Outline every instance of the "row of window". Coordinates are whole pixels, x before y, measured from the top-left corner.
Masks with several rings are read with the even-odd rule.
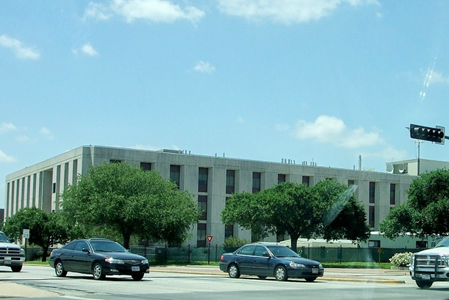
[[[201,247],[206,245],[205,235],[206,237],[207,206],[208,199],[207,195],[198,195],[198,205],[201,213],[197,236],[198,236],[198,246]],[[375,205],[374,207],[376,196],[376,182],[369,182],[369,192],[368,223],[371,228],[375,228]],[[198,193],[207,193],[208,191],[209,168],[201,167],[198,170]],[[236,179],[236,170],[226,170],[226,194],[230,195],[235,193]],[[253,172],[252,177],[252,193],[259,193],[262,189],[262,172]],[[181,169],[181,165],[170,165],[170,179],[177,184],[178,188],[180,187]],[[390,205],[396,205],[396,184],[390,184]],[[233,236],[234,226],[232,225],[225,225],[225,238]],[[278,174],[278,183],[286,182],[287,178],[287,174]],[[146,163],[142,162],[140,167],[144,170],[151,170],[151,163]],[[302,176],[302,183],[308,186],[310,185],[310,176]],[[356,181],[352,180],[348,180],[348,186],[354,185]]]

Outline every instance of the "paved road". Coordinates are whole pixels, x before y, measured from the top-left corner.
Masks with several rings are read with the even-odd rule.
[[[57,278],[50,267],[25,266],[22,272],[14,273],[6,269],[0,269],[0,298],[23,299],[29,298],[40,299],[138,299],[191,300],[212,299],[216,300],[237,298],[265,300],[272,299],[374,299],[449,299],[449,283],[437,283],[429,290],[419,290],[405,271],[373,270],[347,269],[326,269],[326,276],[313,283],[308,283],[303,280],[290,280],[286,282],[280,282],[273,280],[262,280],[252,277],[246,277],[239,279],[232,279],[215,268],[203,267],[153,267],[151,273],[146,275],[142,281],[136,282],[127,277],[108,277],[103,281],[95,281],[88,275],[69,273],[67,278]]]

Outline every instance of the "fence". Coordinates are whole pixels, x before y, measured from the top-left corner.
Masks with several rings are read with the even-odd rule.
[[[323,263],[360,262],[389,262],[389,260],[395,253],[410,252],[418,252],[424,249],[396,248],[365,248],[323,247],[298,247],[297,252],[303,257],[319,261]],[[221,255],[227,252],[232,252],[238,248],[227,248],[214,246],[203,248],[192,247],[189,245],[175,248],[169,247],[154,247],[130,246],[130,252],[138,254],[147,258],[152,265],[172,263],[188,264],[202,262],[219,262]],[[42,248],[28,247],[26,257],[26,261],[37,260],[42,254]]]
[[[418,252],[424,249],[396,248],[345,248],[341,247],[337,248],[323,247],[298,247],[298,253],[303,257],[327,263],[356,262],[389,262],[389,260],[395,253],[410,252]],[[178,248],[164,247],[153,247],[131,246],[130,251],[148,258],[151,264],[155,265],[159,264],[176,263],[188,263],[186,264],[201,262],[219,262],[221,255],[226,252],[231,252],[237,249],[220,247],[216,245],[209,248],[200,248],[188,246]]]

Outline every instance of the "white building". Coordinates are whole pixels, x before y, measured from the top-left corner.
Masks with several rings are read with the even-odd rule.
[[[221,222],[220,215],[225,206],[226,201],[233,193],[244,192],[257,192],[285,181],[306,184],[312,186],[325,179],[334,179],[343,184],[357,186],[355,196],[364,205],[371,230],[379,230],[379,224],[387,215],[392,207],[402,204],[407,201],[406,191],[415,177],[410,171],[413,161],[408,161],[408,173],[400,171],[394,163],[392,171],[383,173],[370,171],[341,169],[311,165],[296,165],[293,161],[285,160],[279,163],[227,158],[223,157],[194,155],[183,151],[166,150],[154,151],[95,146],[82,146],[6,176],[5,217],[10,217],[22,208],[34,206],[49,211],[56,211],[60,208],[59,195],[68,185],[73,184],[79,174],[86,175],[89,167],[107,162],[125,161],[130,164],[139,165],[143,170],[156,170],[165,178],[170,178],[177,183],[181,190],[187,190],[194,195],[203,214],[199,222],[192,229],[192,237],[187,243],[194,246],[206,246],[206,235],[214,235],[213,243],[222,244],[227,237],[234,235],[251,241],[250,231],[240,229],[237,225],[226,225]]]

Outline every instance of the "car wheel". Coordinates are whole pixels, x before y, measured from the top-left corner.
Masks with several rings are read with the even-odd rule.
[[[22,268],[22,266],[11,266],[11,270],[14,272],[20,272]]]
[[[144,276],[144,274],[142,273],[138,273],[140,274],[133,274],[132,276],[133,280],[138,281],[140,281]]]
[[[100,263],[95,263],[93,269],[93,276],[95,280],[101,280],[105,279],[105,275],[103,271],[103,269]]]
[[[317,277],[307,277],[309,278],[305,278],[305,279],[307,282],[311,282],[315,281]]]
[[[239,278],[240,276],[240,272],[238,266],[236,264],[232,264],[228,267],[228,271],[229,277],[234,278]]]
[[[427,289],[431,287],[433,283],[433,281],[428,281],[416,280],[416,283],[419,288],[423,289]]]
[[[258,276],[259,279],[263,280],[267,278],[267,276]]]
[[[283,266],[277,266],[275,270],[275,276],[276,280],[281,281],[286,281],[288,278],[287,271],[285,267]]]
[[[57,261],[55,265],[55,273],[57,277],[65,277],[67,275],[67,271],[65,271],[63,265],[62,261]]]

